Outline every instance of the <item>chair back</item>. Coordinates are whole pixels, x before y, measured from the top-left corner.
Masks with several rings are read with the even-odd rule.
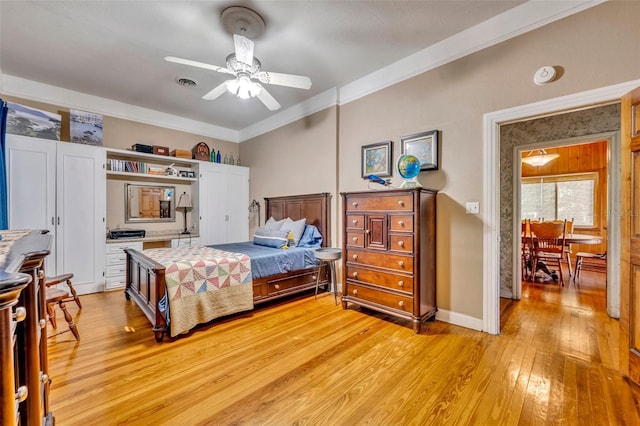
[[[523,236],[530,235],[531,233],[530,225],[531,221],[530,219],[522,219],[521,224],[521,231]]]
[[[564,249],[565,241],[566,220],[561,222],[544,222],[540,223],[534,222],[530,223],[532,238],[532,244],[535,251],[543,251],[546,253],[562,253]]]

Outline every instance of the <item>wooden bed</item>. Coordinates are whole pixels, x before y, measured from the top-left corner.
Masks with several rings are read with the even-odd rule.
[[[158,308],[158,304],[165,294],[166,289],[165,280],[165,267],[137,251],[132,249],[125,249],[127,260],[125,297],[129,300],[133,300],[145,314],[152,324],[156,341],[161,342],[168,328],[164,314]],[[307,224],[315,225],[323,236],[323,247],[331,247],[330,220],[330,194],[325,193],[265,198],[265,218],[273,217],[277,220],[289,217],[293,220],[307,218]],[[318,270],[314,267],[253,280],[253,300],[255,305],[312,289],[315,289]],[[329,283],[327,266],[323,262],[320,272],[320,283],[327,288]]]

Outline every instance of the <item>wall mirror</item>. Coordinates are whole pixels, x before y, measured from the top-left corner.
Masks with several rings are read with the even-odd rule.
[[[171,186],[135,184],[125,183],[125,223],[152,222],[175,222],[175,187]]]

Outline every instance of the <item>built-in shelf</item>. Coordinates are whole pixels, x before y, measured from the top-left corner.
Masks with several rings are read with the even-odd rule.
[[[201,162],[196,160],[159,155],[116,149],[106,149],[107,161],[107,178],[111,179],[144,181],[149,182],[179,182],[189,184],[197,181],[197,164]],[[148,168],[153,168],[162,171],[171,165],[179,172],[188,172],[192,174],[192,177],[179,176],[162,174],[148,173]]]
[[[197,181],[197,178],[180,177],[178,176],[162,175],[128,172],[122,172],[107,170],[107,177],[110,179],[133,180],[142,181],[152,181],[156,182],[160,181],[175,182],[186,182],[191,183]]]

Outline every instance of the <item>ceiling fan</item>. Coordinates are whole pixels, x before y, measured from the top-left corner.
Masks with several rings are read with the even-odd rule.
[[[254,57],[254,42],[243,35],[234,34],[235,53],[228,55],[226,59],[226,67],[222,67],[186,59],[170,56],[163,58],[167,61],[233,75],[235,78],[225,81],[203,96],[204,100],[213,100],[219,97],[227,91],[232,93],[243,99],[248,99],[256,96],[268,109],[273,111],[282,107],[275,99],[260,83],[277,85],[305,89],[309,89],[312,83],[309,77],[296,75],[262,71],[260,61]]]

